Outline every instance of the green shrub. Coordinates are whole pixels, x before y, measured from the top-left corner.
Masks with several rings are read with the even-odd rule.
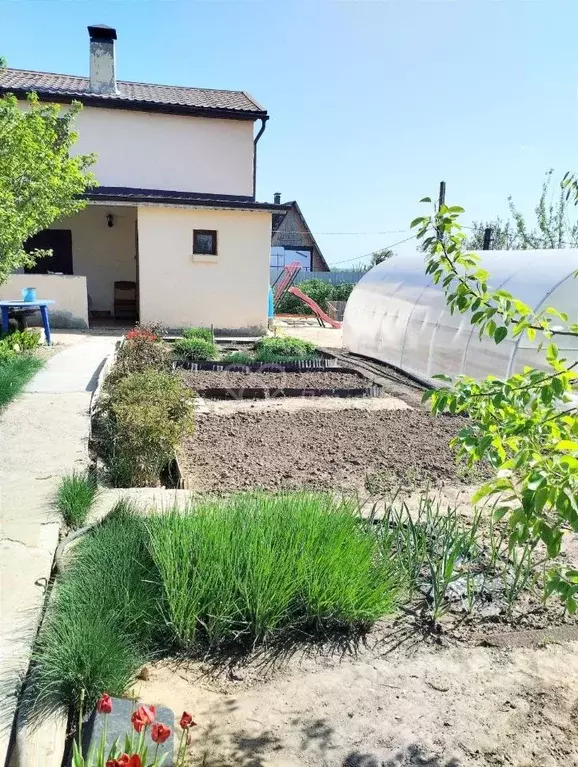
[[[69,527],[76,528],[81,527],[85,522],[97,494],[97,484],[95,475],[87,471],[80,472],[75,470],[61,478],[57,494],[57,506],[63,517],[65,522]]]
[[[199,338],[212,343],[214,342],[213,332],[212,332],[211,328],[199,327],[193,327],[184,330],[183,333],[184,338],[188,339]]]
[[[12,359],[16,356],[17,353],[8,342],[3,338],[0,342],[0,364]]]
[[[157,606],[160,595],[151,575],[155,567],[148,550],[142,517],[130,510],[126,503],[120,502],[102,525],[83,538],[74,551],[72,563],[58,579],[39,635],[32,675],[32,694],[38,708],[46,708],[58,703],[78,705],[81,689],[86,691],[88,707],[105,691],[112,695],[122,695],[140,667],[150,656],[154,633],[163,625]],[[156,645],[163,644],[155,638]]]
[[[202,338],[196,338],[186,338],[178,340],[173,345],[175,354],[181,359],[191,362],[198,362],[214,360],[218,357],[218,350],[216,346],[212,341],[208,341]]]
[[[184,514],[176,510],[147,519],[151,549],[163,588],[165,619],[179,645],[186,648],[240,640],[259,641],[281,630],[363,626],[394,610],[399,583],[391,559],[380,557],[378,543],[373,531],[362,526],[352,503],[336,501],[330,497],[307,494],[272,496],[256,494],[235,496],[224,501],[202,500]]]
[[[150,369],[141,373],[132,373],[116,382],[103,397],[97,413],[94,435],[97,447],[114,485],[119,487],[142,486],[157,486],[161,472],[174,457],[175,451],[185,435],[193,431],[193,418],[194,393],[185,386],[180,377],[164,372]]]
[[[34,350],[40,345],[40,334],[35,331],[20,331],[16,330],[6,334],[0,334],[0,343],[17,353]]]
[[[255,361],[252,356],[244,352],[239,351],[235,351],[227,354],[223,357],[221,361],[228,364],[248,364]]]
[[[4,352],[0,341],[0,407],[4,406],[18,394],[19,394],[26,384],[43,366],[43,361],[31,354],[22,354],[18,355],[12,350],[8,349]]]
[[[352,292],[355,285],[350,283],[342,283],[337,285],[333,286],[333,293],[329,300],[334,301],[347,301]]]
[[[282,336],[268,337],[260,339],[255,345],[256,355],[256,360],[267,362],[297,360],[307,359],[315,356],[316,348],[314,344],[310,342],[295,338]]]
[[[124,342],[118,350],[114,367],[107,378],[107,386],[111,386],[117,381],[126,376],[135,373],[140,373],[150,369],[161,371],[169,371],[171,362],[171,352],[169,346],[150,331],[138,328],[127,334]]]

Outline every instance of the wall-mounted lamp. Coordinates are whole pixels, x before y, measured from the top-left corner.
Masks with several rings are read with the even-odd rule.
[[[109,228],[112,228],[114,224],[114,219],[113,214],[110,214],[110,213],[106,215],[107,224]]]

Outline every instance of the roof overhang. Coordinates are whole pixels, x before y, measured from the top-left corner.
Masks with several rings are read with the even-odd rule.
[[[96,94],[92,95],[65,93],[56,91],[33,88],[28,89],[0,86],[0,95],[12,94],[19,99],[26,99],[31,92],[35,92],[40,101],[53,103],[68,104],[77,101],[85,106],[112,109],[146,112],[225,119],[252,121],[261,120],[268,120],[269,116],[266,111],[248,111],[237,109],[214,108],[182,105],[183,104],[168,104],[131,99],[124,99],[117,96],[113,98]]]
[[[123,187],[105,187],[101,186],[90,190],[82,196],[93,204],[120,204],[169,206],[193,208],[204,208],[242,210],[254,210],[274,213],[282,209],[289,210],[288,206],[283,206],[255,201],[251,196],[212,194],[166,190],[159,190]]]

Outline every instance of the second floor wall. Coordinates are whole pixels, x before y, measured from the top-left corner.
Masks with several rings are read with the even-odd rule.
[[[158,113],[89,107],[84,107],[75,121],[79,137],[74,150],[79,153],[96,153],[98,158],[93,170],[101,186],[111,186],[234,195],[253,195],[253,121],[246,120],[194,117]]]

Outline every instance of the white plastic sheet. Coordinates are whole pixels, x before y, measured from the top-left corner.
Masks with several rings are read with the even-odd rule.
[[[537,352],[539,338],[532,344],[527,338],[515,339],[508,337],[499,345],[487,337],[479,340],[477,331],[470,324],[468,314],[449,314],[441,287],[434,285],[425,271],[425,256],[421,253],[396,256],[369,270],[356,285],[347,303],[343,326],[344,346],[352,352],[391,364],[429,383],[435,374],[442,373],[452,376],[463,374],[479,378],[491,375],[503,378],[520,371],[527,365],[540,368],[543,356]],[[491,273],[490,285],[494,288],[503,288],[535,309],[553,307],[568,314],[570,322],[578,322],[578,279],[573,276],[578,269],[578,249],[559,250],[489,251],[480,253],[483,267]],[[578,359],[578,339],[570,337],[556,337],[562,355]]]

